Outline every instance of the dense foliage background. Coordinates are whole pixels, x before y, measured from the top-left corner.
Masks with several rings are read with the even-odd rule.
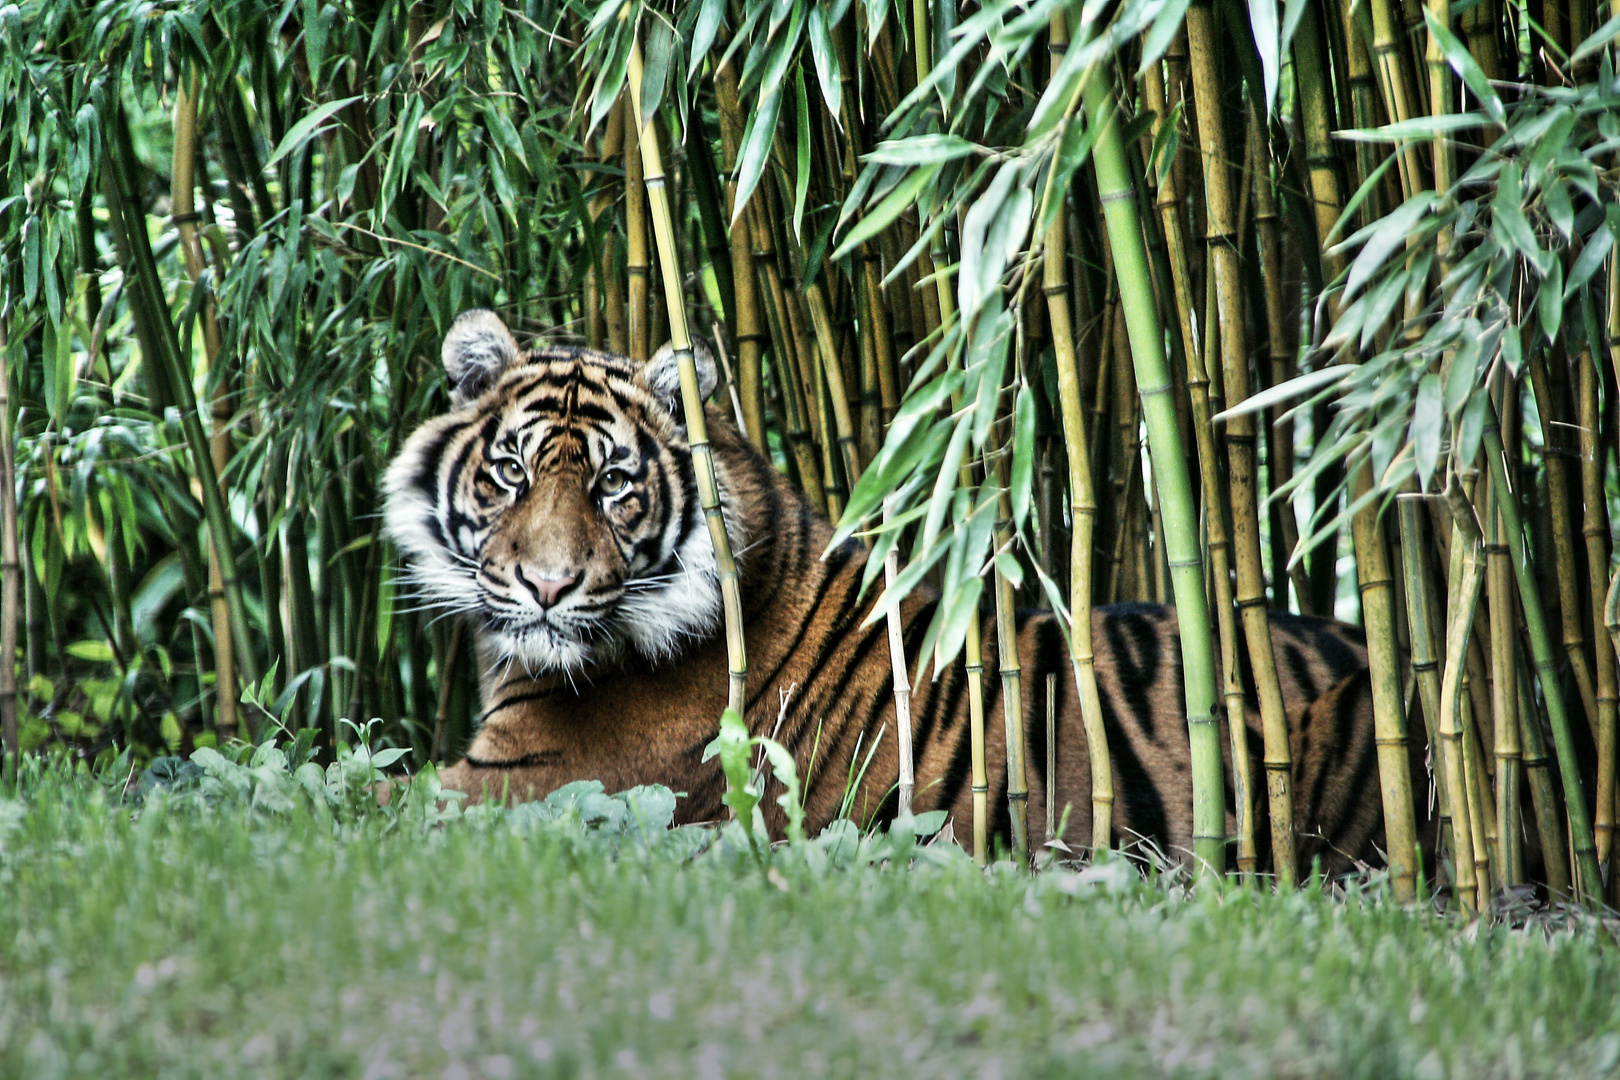
[[[1608,603],[1616,420],[1615,155],[1620,146],[1610,12],[1592,3],[1201,2],[890,4],[887,0],[592,3],[43,0],[0,8],[0,242],[4,279],[6,593],[0,715],[8,748],[147,757],[300,729],[330,754],[339,718],[383,718],[379,734],[423,761],[456,756],[476,715],[470,635],[412,603],[379,520],[378,475],[405,432],[446,403],[436,346],[458,310],[492,305],[521,331],[645,356],[669,334],[659,275],[675,275],[697,330],[721,344],[728,372],[721,398],[820,506],[896,558],[895,589],[927,579],[947,597],[926,648],[940,657],[978,649],[978,608],[1172,598],[1182,606],[1194,740],[1218,769],[1220,699],[1236,708],[1242,666],[1260,673],[1270,762],[1287,758],[1266,691],[1265,606],[1359,618],[1368,625],[1389,811],[1410,786],[1399,745],[1421,723],[1430,735],[1457,883],[1466,896],[1518,880],[1520,816],[1541,834],[1553,887],[1597,895],[1615,824],[1616,603]],[[663,146],[677,265],[654,258],[638,138]],[[1287,787],[1238,776],[1240,865],[1256,799],[1287,806]],[[648,128],[638,133],[624,90],[634,51]],[[1200,820],[1220,822],[1221,792],[1205,768]],[[1415,699],[1402,695],[1401,649],[1417,671]]]

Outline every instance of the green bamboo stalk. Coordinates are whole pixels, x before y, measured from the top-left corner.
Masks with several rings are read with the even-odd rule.
[[[1091,776],[1091,847],[1098,853],[1111,845],[1114,789],[1111,763],[1097,682],[1091,621],[1092,543],[1097,514],[1074,334],[1069,304],[1067,214],[1061,206],[1044,236],[1043,283],[1058,378],[1059,409],[1067,460],[1072,530],[1069,569],[1070,656],[1081,709]],[[1067,20],[1059,13],[1051,19],[1050,30],[1054,68],[1068,45]],[[1047,786],[1048,819],[1052,818],[1055,775],[1049,767]],[[1050,179],[1043,199],[1064,197],[1062,193],[1052,190]],[[1055,755],[1055,739],[1048,737],[1048,755]]]
[[[1131,298],[1126,307],[1127,325],[1148,436],[1154,478],[1159,491],[1178,617],[1192,764],[1194,815],[1194,854],[1203,874],[1219,876],[1224,866],[1225,822],[1222,757],[1216,691],[1214,652],[1198,540],[1199,530],[1179,435],[1163,343],[1125,150],[1114,101],[1111,63],[1100,63],[1087,80],[1084,93],[1087,118],[1098,132],[1093,155],[1112,253],[1122,292]]]
[[[1520,641],[1516,640],[1518,680],[1520,738],[1524,749],[1523,765],[1544,861],[1544,878],[1551,895],[1562,897],[1573,896],[1572,877],[1563,818],[1542,730],[1541,715],[1536,706],[1530,671],[1531,665]]]
[[[1160,186],[1157,204],[1163,223],[1187,367],[1186,387],[1203,498],[1205,539],[1222,667],[1222,690],[1232,751],[1238,868],[1241,874],[1253,874],[1257,865],[1253,786],[1246,732],[1244,696],[1238,657],[1231,575],[1231,543],[1226,520],[1226,501],[1221,496],[1222,469],[1210,404],[1211,379],[1205,365],[1207,343],[1200,341],[1194,325],[1199,311],[1192,298],[1177,171],[1172,168]],[[1164,116],[1163,81],[1156,67],[1149,71],[1146,83],[1149,107]],[[1216,340],[1216,321],[1204,326],[1209,339]]]
[[[1543,520],[1552,537],[1552,576],[1558,592],[1563,646],[1594,741],[1599,739],[1599,722],[1595,683],[1587,661],[1570,512],[1569,449],[1566,439],[1564,379],[1551,380],[1544,348],[1532,349],[1528,368],[1543,429],[1545,486],[1548,512]],[[1562,342],[1558,342],[1553,370],[1561,371],[1564,364]]]
[[[684,418],[702,505],[714,550],[723,603],[729,674],[728,705],[740,716],[746,713],[747,666],[738,573],[724,523],[691,341],[687,327],[684,295],[656,128],[642,113],[641,102],[643,71],[638,29],[629,57],[629,87],[644,170],[646,192],[659,254],[669,318],[671,343],[680,373]]]
[[[236,646],[235,658],[248,685],[258,684],[259,675],[230,542],[233,534],[206,432],[203,428],[187,367],[183,362],[146,231],[145,216],[134,183],[136,168],[121,107],[114,105],[107,108],[103,132],[107,183],[114,236],[127,267],[132,271],[130,300],[142,346],[142,355],[154,385],[179,407],[182,427],[201,493],[212,545],[218,553],[231,630]]]
[[[1603,894],[1591,821],[1582,788],[1572,733],[1534,572],[1526,555],[1523,527],[1517,503],[1507,480],[1501,435],[1493,412],[1484,432],[1485,449],[1500,511],[1506,524],[1506,535],[1531,645],[1536,674],[1541,684],[1564,788],[1565,805],[1574,858],[1574,879],[1577,896],[1588,903],[1598,900]]]

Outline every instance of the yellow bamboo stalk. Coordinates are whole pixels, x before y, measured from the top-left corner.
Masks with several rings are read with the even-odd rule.
[[[1373,32],[1373,47],[1381,89],[1392,118],[1399,122],[1410,120],[1416,113],[1410,89],[1413,81],[1406,69],[1405,55],[1394,19],[1389,0],[1369,0]],[[1403,192],[1408,198],[1427,187],[1414,139],[1397,140],[1397,149]]]
[[[171,202],[186,271],[193,284],[197,283],[206,264],[197,236],[194,191],[195,144],[201,75],[193,67],[177,86],[174,113],[174,144],[172,160]],[[220,740],[235,738],[238,729],[236,676],[233,643],[223,574],[217,545],[209,545],[209,579],[210,619],[213,627],[215,674],[215,723]],[[228,384],[220,378],[211,401],[210,453],[223,498],[229,498],[223,478],[231,457],[229,429],[231,414]],[[205,370],[213,370],[223,343],[213,300],[209,298],[202,313]]]
[[[1603,595],[1609,566],[1607,505],[1603,489],[1603,465],[1598,442],[1600,422],[1596,362],[1589,345],[1582,348],[1577,360],[1579,371],[1580,427],[1583,521],[1594,640],[1598,766],[1594,831],[1600,863],[1610,857],[1615,826],[1617,710],[1620,706],[1620,686],[1617,682],[1615,651],[1601,646],[1604,639]]]
[[[716,570],[722,592],[729,674],[728,704],[740,717],[746,714],[747,667],[738,574],[722,513],[696,367],[686,320],[685,300],[656,129],[641,110],[642,56],[638,37],[632,41],[629,63],[629,85],[648,202],[660,256],[670,328],[670,337],[680,373],[684,418],[702,505],[716,559]]]
[[[1097,681],[1091,621],[1092,543],[1096,519],[1096,503],[1069,300],[1066,208],[1060,208],[1044,235],[1043,287],[1057,370],[1059,409],[1067,460],[1072,530],[1070,547],[1069,606],[1071,621],[1070,658],[1081,708],[1091,776],[1091,845],[1095,852],[1110,848],[1114,785]],[[1053,15],[1050,25],[1051,66],[1056,67],[1068,46],[1067,19],[1060,13]],[[1049,767],[1047,793],[1048,817],[1053,816],[1055,775]],[[1044,198],[1063,198],[1063,192],[1052,190],[1050,177]],[[1055,755],[1055,728],[1048,737],[1048,755]]]
[[[1402,552],[1409,599],[1411,669],[1432,758],[1439,759],[1441,744],[1440,727],[1441,701],[1440,654],[1434,635],[1443,618],[1434,593],[1418,523],[1421,495],[1405,494],[1398,499]],[[1439,848],[1456,853],[1452,841],[1453,821],[1451,792],[1442,763],[1435,767],[1434,776],[1438,797]]]
[[[1485,574],[1482,539],[1466,489],[1472,486],[1471,477],[1453,477],[1445,492],[1452,519],[1451,584],[1439,730],[1449,791],[1462,793],[1463,798],[1454,800],[1453,816],[1460,833],[1464,806],[1468,825],[1468,845],[1457,842],[1458,896],[1465,897],[1471,882],[1474,892],[1474,907],[1479,911],[1488,908],[1490,883],[1481,768],[1470,762],[1480,760],[1476,745],[1470,754],[1469,737],[1473,730],[1468,715],[1466,656]],[[1461,872],[1464,860],[1472,862],[1466,875]]]
[[[645,131],[641,124],[639,99],[631,102],[633,122],[626,126],[624,135],[626,243],[626,266],[628,278],[626,313],[628,356],[639,363],[644,363],[651,357],[653,309],[650,287],[650,256],[647,231],[648,191],[645,173],[646,159],[640,143]]]
[[[1258,235],[1268,331],[1267,343],[1271,385],[1280,385],[1293,375],[1294,359],[1284,327],[1290,315],[1283,293],[1281,241],[1281,226],[1270,171],[1270,158],[1261,135],[1264,130],[1256,101],[1249,101],[1250,142],[1253,147],[1252,172],[1256,206],[1255,219]],[[1281,404],[1268,411],[1269,428],[1267,437],[1269,482],[1272,492],[1281,489],[1292,477],[1294,453],[1292,421],[1278,421],[1285,409]],[[1287,588],[1282,583],[1285,573],[1292,582],[1301,610],[1309,610],[1309,583],[1302,562],[1289,568],[1274,564],[1272,573],[1277,580],[1278,607],[1286,609]],[[1284,551],[1291,553],[1299,543],[1297,522],[1289,505],[1280,505],[1275,518]]]
[[[1021,672],[1016,623],[1016,607],[1013,585],[997,564],[993,571],[999,667],[1002,684],[1002,706],[1006,743],[1007,795],[1014,857],[1021,865],[1027,860],[1029,848],[1027,753],[1021,690]],[[985,463],[1002,492],[998,501],[995,541],[997,552],[1010,552],[1013,545],[1010,496],[1006,484],[1006,471],[1001,456]],[[1012,442],[1010,426],[1005,451],[1011,453]]]
[[[1285,889],[1295,885],[1296,862],[1292,788],[1292,759],[1287,722],[1273,652],[1260,553],[1254,420],[1250,413],[1228,419],[1226,433],[1234,550],[1237,573],[1236,603],[1242,620],[1260,707],[1274,868],[1278,883]],[[1248,355],[1240,268],[1237,261],[1238,228],[1228,163],[1231,159],[1220,114],[1215,31],[1212,5],[1196,2],[1188,8],[1187,24],[1208,210],[1207,252],[1216,287],[1223,374],[1229,406],[1237,406],[1249,396]],[[1243,723],[1243,712],[1227,717],[1235,735]]]
[[[836,340],[824,289],[819,280],[806,288],[804,294],[814,330],[814,339],[821,358],[839,447],[848,487],[851,492],[863,473],[858,438],[846,383],[836,346]]]
[[[1496,510],[1494,489],[1486,484],[1487,558],[1487,601],[1490,617],[1491,658],[1494,735],[1496,817],[1498,822],[1498,845],[1495,856],[1498,876],[1505,886],[1517,885],[1523,878],[1522,846],[1519,833],[1522,797],[1522,749],[1517,712],[1517,651],[1514,638],[1518,621],[1512,593],[1512,569],[1502,535],[1501,515]]]

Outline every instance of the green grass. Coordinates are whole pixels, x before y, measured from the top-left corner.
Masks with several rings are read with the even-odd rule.
[[[257,772],[220,760],[183,778],[188,789],[133,808],[96,780],[45,768],[0,799],[0,1075],[9,1077],[1098,1076],[1432,1077],[1613,1075],[1620,1064],[1620,956],[1604,923],[1571,917],[1557,931],[1462,924],[1396,907],[1372,891],[1345,899],[1236,890],[1192,896],[1113,866],[1027,877],[1004,866],[983,874],[959,854],[931,847],[900,871],[910,838],[835,836],[757,857],[737,834],[662,829],[669,803],[651,790],[617,801],[582,790],[521,810],[441,814],[423,797],[380,811],[365,804],[354,757],[324,773],[261,758]]]

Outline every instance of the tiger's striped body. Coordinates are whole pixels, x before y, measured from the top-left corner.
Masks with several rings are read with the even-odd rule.
[[[446,784],[473,794],[542,795],[571,780],[597,778],[611,790],[655,782],[683,791],[680,821],[720,818],[724,780],[717,761],[701,761],[727,697],[727,667],[712,560],[691,480],[690,453],[675,420],[668,370],[572,348],[517,353],[507,338],[499,343],[503,360],[487,385],[415,434],[389,472],[388,527],[436,598],[469,611],[478,622],[484,714],[466,758],[444,774]],[[806,825],[816,830],[837,816],[849,779],[873,754],[850,811],[859,820],[893,814],[898,767],[890,661],[883,619],[863,628],[876,594],[859,595],[866,550],[853,541],[827,552],[833,529],[722,414],[710,409],[708,423],[727,527],[739,563],[749,665],[747,723],[792,750],[805,782]],[[1301,862],[1320,854],[1330,870],[1377,854],[1381,814],[1368,693],[1352,682],[1367,664],[1358,629],[1324,620],[1277,615],[1272,631],[1293,738]],[[1092,615],[1097,671],[1115,777],[1115,841],[1149,841],[1174,860],[1191,852],[1190,762],[1174,611],[1135,603],[1098,609]],[[1054,615],[1028,613],[1017,626],[1024,726],[1029,739],[1029,820],[1042,821],[1048,797],[1069,814],[1069,837],[1090,836],[1090,764],[1068,652]],[[947,809],[961,831],[972,819],[966,671],[961,663],[914,680],[915,810]],[[993,832],[1008,833],[1002,699],[993,628],[986,626],[983,684]],[[512,433],[537,426],[546,432],[526,452],[526,482],[496,499],[490,480],[475,481]],[[902,605],[904,638],[913,673],[934,600],[915,594]],[[1046,775],[1046,686],[1055,674],[1056,771]],[[702,595],[698,616],[674,626],[637,626]],[[1245,717],[1254,777],[1261,778],[1259,717],[1251,705]],[[655,602],[637,589],[638,573],[669,595]],[[607,490],[634,494],[644,515],[633,515]],[[529,624],[517,625],[512,611],[528,596]],[[462,573],[464,597],[448,574]]]

